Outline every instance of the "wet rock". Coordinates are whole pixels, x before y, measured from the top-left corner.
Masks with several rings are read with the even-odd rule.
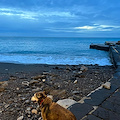
[[[20,116],[20,117],[16,119],[18,120],[23,120],[24,118],[24,116]]]
[[[88,70],[88,68],[86,66],[82,65],[80,69],[80,71],[84,72]]]
[[[48,72],[43,72],[43,75],[48,75],[50,73]]]
[[[32,89],[33,92],[41,91],[43,89],[39,88],[35,88],[37,89]]]
[[[25,103],[28,104],[30,103],[30,100],[26,100]]]
[[[31,84],[39,83],[39,81],[37,80],[32,80],[28,83]]]
[[[47,77],[44,75],[37,75],[39,76],[32,77],[32,79],[37,80],[45,79]]]
[[[18,78],[15,76],[10,76],[10,80],[16,80]]]
[[[31,109],[31,107],[29,107],[25,110],[30,111]]]
[[[29,86],[29,82],[28,81],[24,81],[23,80],[22,85]]]
[[[82,74],[82,71],[79,71],[78,74]]]
[[[61,100],[58,100],[57,103],[61,106],[65,108],[67,108],[76,103],[78,103],[74,100],[70,99],[65,99]]]
[[[32,111],[30,111],[34,114],[37,114],[38,113],[36,109],[32,109]]]

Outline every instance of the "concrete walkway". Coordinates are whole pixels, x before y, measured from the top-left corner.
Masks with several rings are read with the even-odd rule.
[[[116,67],[116,72],[113,76],[110,81],[111,83],[111,89],[109,90],[104,88],[100,88],[95,91],[87,96],[82,102],[83,103],[78,103],[74,104],[68,108],[71,112],[73,112],[77,119],[78,120],[120,120],[120,46],[116,45],[114,46],[110,46],[110,56],[113,63]]]

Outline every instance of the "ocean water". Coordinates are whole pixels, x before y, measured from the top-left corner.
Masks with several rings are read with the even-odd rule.
[[[116,41],[120,40],[119,38],[52,38],[30,37],[0,37],[0,62],[16,63],[23,64],[68,64],[72,65],[85,64],[98,64],[101,66],[108,65],[112,65],[110,61],[109,54],[109,52],[101,51],[102,50],[89,49],[89,47],[91,43],[98,44],[102,44],[106,41]]]

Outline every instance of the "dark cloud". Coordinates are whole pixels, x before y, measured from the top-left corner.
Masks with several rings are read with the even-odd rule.
[[[4,34],[19,35],[30,36],[28,35],[39,36],[83,36],[86,34],[89,36],[93,36],[91,35],[97,36],[116,35],[120,36],[118,33],[120,32],[120,18],[119,14],[120,10],[120,1],[118,0],[115,1],[111,0],[68,0],[17,0],[1,0],[0,3],[0,35]],[[75,28],[80,28],[78,29]]]

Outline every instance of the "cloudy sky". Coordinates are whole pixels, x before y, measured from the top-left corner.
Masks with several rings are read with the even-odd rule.
[[[0,0],[0,36],[31,36],[50,37],[120,37],[120,0]]]

